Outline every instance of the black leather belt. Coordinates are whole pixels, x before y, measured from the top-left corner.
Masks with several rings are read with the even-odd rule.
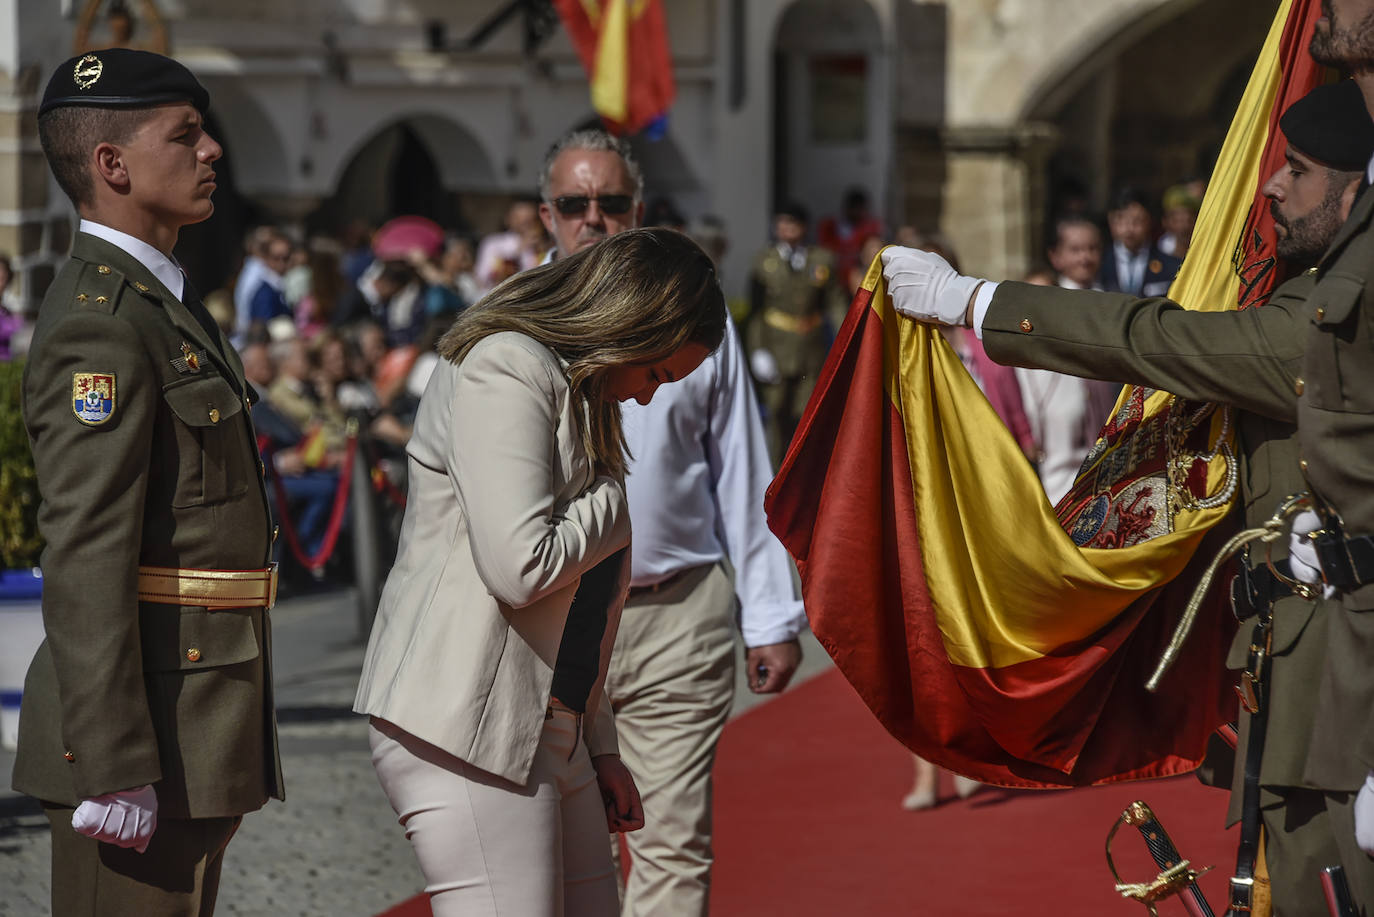
[[[1231,586],[1231,606],[1237,620],[1244,622],[1262,610],[1268,610],[1276,600],[1293,594],[1293,590],[1281,577],[1292,579],[1288,560],[1283,559],[1273,562],[1279,577],[1265,565],[1252,568],[1246,563],[1241,564],[1240,572],[1233,578]]]
[[[1374,536],[1363,536],[1345,537],[1338,525],[1328,519],[1323,530],[1313,533],[1313,542],[1326,584],[1341,592],[1348,592],[1374,582]]]
[[[638,596],[657,592],[668,589],[673,585],[692,568],[687,568],[673,573],[661,581],[652,584],[641,586],[631,586],[628,591],[629,596]]]

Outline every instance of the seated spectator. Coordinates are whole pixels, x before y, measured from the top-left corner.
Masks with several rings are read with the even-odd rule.
[[[342,251],[338,243],[329,237],[316,236],[307,243],[307,289],[294,308],[295,327],[302,338],[309,340],[332,323],[346,289],[347,280],[342,272],[341,257]]]
[[[304,432],[287,414],[279,409],[268,394],[275,389],[276,371],[267,346],[261,343],[250,343],[241,353],[245,377],[259,392],[259,400],[251,410],[254,426],[263,445],[262,456],[268,476],[278,476],[285,492],[291,523],[307,556],[313,556],[320,548],[339,485],[339,475],[337,469],[313,467],[306,454],[308,444]],[[281,560],[283,539],[278,539],[274,547],[275,558]]]
[[[280,316],[290,317],[291,311],[283,295],[283,275],[289,267],[294,247],[288,238],[279,234],[272,239],[263,258],[264,266],[259,272],[260,277],[258,284],[249,301],[249,324],[267,325]]]
[[[539,216],[537,198],[523,196],[513,201],[508,209],[503,231],[488,235],[481,240],[477,249],[475,272],[476,280],[484,293],[514,274],[540,264],[548,250],[547,236]]]
[[[347,437],[347,417],[337,404],[324,402],[314,384],[318,374],[304,341],[296,337],[273,343],[270,353],[276,369],[276,376],[267,391],[267,398],[276,410],[302,432],[302,456],[307,466],[313,468],[336,468],[341,465]]]

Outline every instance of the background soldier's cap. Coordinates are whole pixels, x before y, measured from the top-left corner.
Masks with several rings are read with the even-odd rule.
[[[61,106],[104,106],[136,108],[181,101],[189,102],[204,115],[209,105],[209,94],[184,64],[152,52],[120,48],[111,48],[73,57],[58,66],[48,83],[39,108],[39,115]]]
[[[1374,127],[1358,85],[1353,80],[1345,79],[1333,84],[1318,87],[1291,105],[1280,118],[1279,125],[1290,145],[1309,157],[1340,171],[1365,171],[1374,150]]]

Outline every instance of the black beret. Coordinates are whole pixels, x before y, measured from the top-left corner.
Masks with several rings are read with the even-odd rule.
[[[1343,171],[1365,171],[1374,150],[1374,121],[1370,117],[1361,91],[1353,80],[1346,79],[1335,83],[1318,87],[1291,105],[1280,118],[1279,125],[1290,145],[1304,154],[1331,168]]]
[[[111,48],[73,57],[58,66],[48,83],[38,111],[39,116],[55,108],[65,106],[83,106],[148,107],[170,102],[187,101],[204,114],[209,106],[209,94],[184,65],[172,59],[151,52],[121,48]]]

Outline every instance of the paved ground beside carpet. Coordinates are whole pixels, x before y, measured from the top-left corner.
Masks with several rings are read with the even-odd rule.
[[[378,786],[368,759],[365,721],[349,712],[363,653],[351,591],[341,591],[284,600],[272,611],[277,700],[288,803],[273,803],[247,818],[228,851],[217,913],[282,917],[371,917],[416,894],[422,885],[410,848]],[[47,824],[35,802],[8,790],[14,754],[0,750],[0,916],[31,917],[47,913],[49,897],[49,844]],[[823,650],[808,636],[802,677],[830,668]],[[737,714],[760,701],[741,686],[737,694]]]

